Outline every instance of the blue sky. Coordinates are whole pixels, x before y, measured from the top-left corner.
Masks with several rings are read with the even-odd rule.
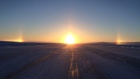
[[[129,41],[135,42],[136,41],[140,41],[140,1],[138,0],[0,0],[0,40],[9,40],[22,39],[25,41],[49,42],[63,42],[61,41],[57,41],[63,39],[65,35],[70,32],[74,34],[77,39],[81,42],[98,42],[102,41],[107,42],[115,42],[116,40]]]

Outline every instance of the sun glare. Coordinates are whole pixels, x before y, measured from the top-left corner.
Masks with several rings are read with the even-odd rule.
[[[23,42],[23,40],[21,39],[17,40],[15,41],[17,42]]]
[[[18,42],[23,42],[23,40],[22,39],[18,39],[16,40],[11,40],[9,41]]]
[[[75,42],[75,41],[74,37],[70,34],[68,34],[65,39],[65,43],[68,44],[74,44]]]
[[[116,42],[118,45],[122,43],[122,40],[118,39]]]

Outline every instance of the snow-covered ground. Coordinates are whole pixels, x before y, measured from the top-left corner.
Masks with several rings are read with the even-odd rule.
[[[127,47],[119,46],[96,45],[92,44],[71,45],[55,44],[45,44],[43,45],[35,45],[17,46],[19,45],[13,46],[8,46],[0,47],[0,79],[140,79],[140,49],[136,48]]]

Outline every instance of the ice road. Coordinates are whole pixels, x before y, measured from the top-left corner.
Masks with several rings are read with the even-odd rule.
[[[45,44],[43,45],[38,45],[12,46],[8,46],[0,47],[0,79],[140,79],[140,48],[136,48],[132,46],[116,46],[104,45],[84,44],[74,45],[54,44]]]

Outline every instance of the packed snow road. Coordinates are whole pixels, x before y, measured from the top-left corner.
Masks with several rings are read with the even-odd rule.
[[[0,79],[140,79],[140,49],[132,48],[128,48],[120,46],[116,46],[96,45],[91,45],[87,44],[79,45],[73,45],[53,44],[47,44],[45,45],[22,46],[12,46],[0,47]]]

